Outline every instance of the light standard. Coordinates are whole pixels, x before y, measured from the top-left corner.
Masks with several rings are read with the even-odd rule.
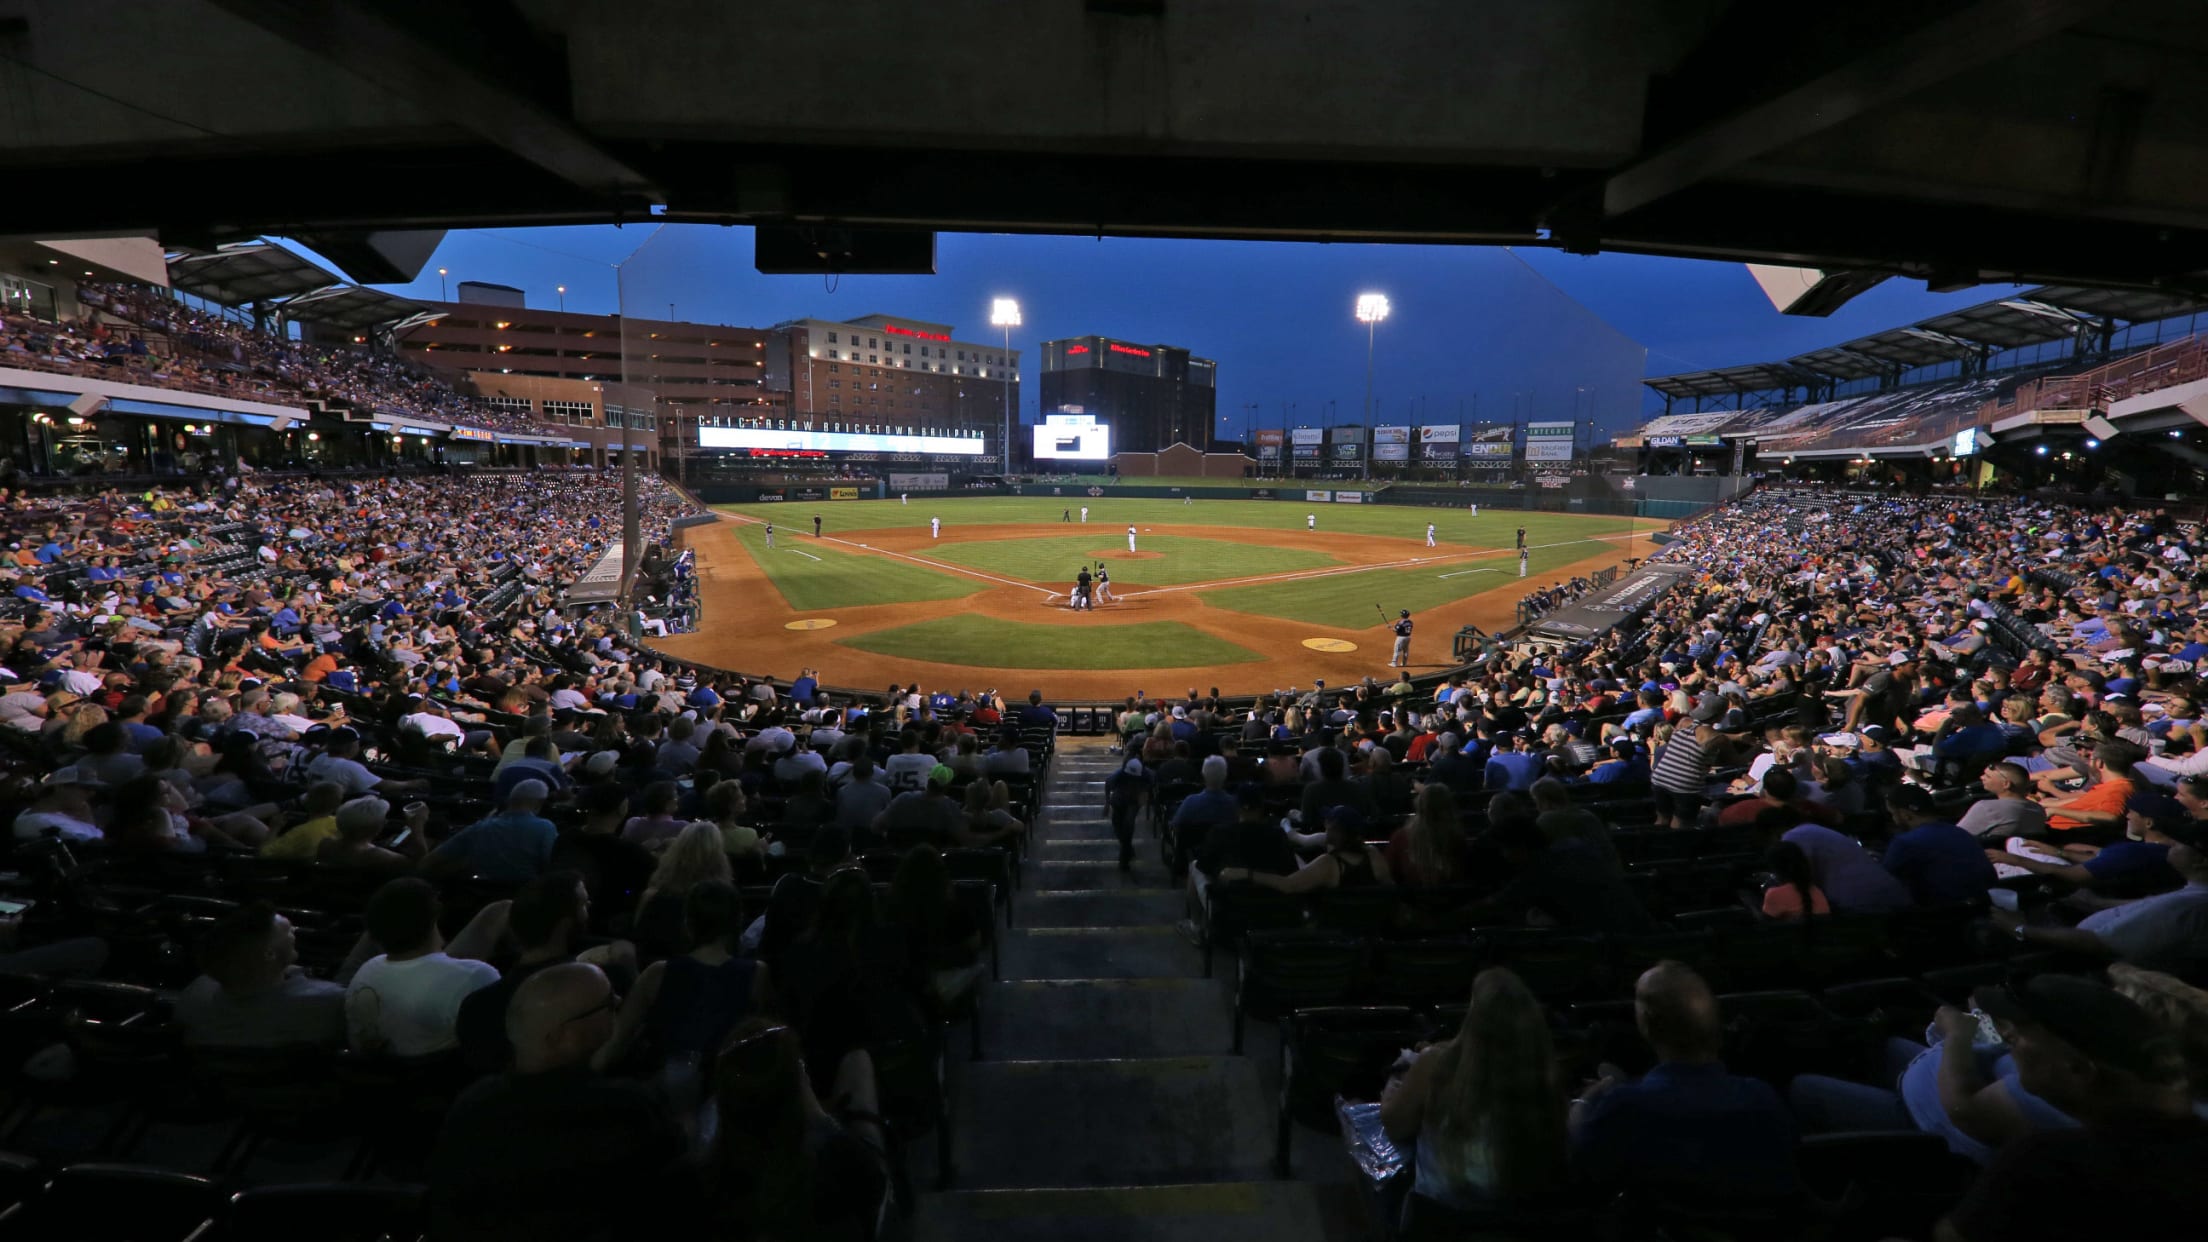
[[[565,285],[562,284],[555,287],[559,298],[559,308],[564,314],[564,296],[567,290]]]
[[[1364,424],[1368,435],[1373,424],[1372,409],[1373,361],[1377,324],[1389,316],[1390,306],[1387,296],[1377,293],[1367,293],[1358,295],[1355,305],[1356,319],[1368,326],[1368,358]],[[1361,477],[1370,478],[1370,448],[1368,443],[1360,453]]]
[[[1023,325],[1019,303],[1014,298],[993,298],[990,323],[1004,329],[1004,360],[1009,366],[1010,350],[1009,340],[1011,328]],[[1013,456],[1011,424],[1012,379],[999,374],[1004,386],[1003,472],[1010,476]]]
[[[437,270],[440,280],[440,301],[449,301],[446,286],[446,278],[448,274],[448,269],[440,266]]]

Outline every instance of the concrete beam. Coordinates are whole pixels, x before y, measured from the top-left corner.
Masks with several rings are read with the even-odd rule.
[[[1605,216],[1624,215],[1771,151],[1899,99],[1955,75],[2015,52],[2091,15],[2100,6],[2092,0],[1980,0],[1961,11],[1939,19],[1779,95],[1749,105],[1684,136],[1612,175],[1602,189]]]
[[[345,0],[210,0],[215,5],[426,111],[436,114],[575,186],[608,199],[665,200],[649,178],[613,156],[563,118],[516,92],[489,80],[442,49],[397,26],[371,8]]]

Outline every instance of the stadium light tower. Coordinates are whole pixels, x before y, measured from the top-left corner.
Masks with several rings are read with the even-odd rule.
[[[1004,362],[1009,366],[1011,329],[1022,325],[1021,309],[1016,299],[999,297],[992,300],[991,325],[1004,329]],[[1011,403],[1014,377],[1005,380],[1004,391],[1003,474],[1010,476],[1013,456]]]
[[[449,297],[446,285],[446,278],[448,274],[448,269],[440,266],[437,270],[440,280],[440,301],[448,301]]]
[[[1357,297],[1355,305],[1356,319],[1368,326],[1368,358],[1364,424],[1369,438],[1373,422],[1372,396],[1373,386],[1373,361],[1377,324],[1388,317],[1390,310],[1389,300],[1383,293],[1364,293]],[[1361,477],[1370,478],[1370,442],[1360,450]]]

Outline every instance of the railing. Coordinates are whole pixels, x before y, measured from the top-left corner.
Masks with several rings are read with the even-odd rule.
[[[2197,336],[2128,355],[2086,372],[2021,384],[2008,400],[1987,403],[1978,414],[1985,421],[2045,410],[2106,410],[2111,403],[2133,396],[2208,377],[2208,337]]]

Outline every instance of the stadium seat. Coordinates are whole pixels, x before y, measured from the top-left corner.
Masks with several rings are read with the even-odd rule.
[[[1243,1051],[1244,1019],[1252,1017],[1270,1021],[1295,1008],[1337,1004],[1350,997],[1366,960],[1366,942],[1355,937],[1301,929],[1297,930],[1252,930],[1244,936],[1240,952],[1232,1029],[1232,1051],[1238,1055]]]
[[[1538,998],[1553,1003],[1578,998],[1599,996],[1605,987],[1608,950],[1602,936],[1543,930],[1483,929],[1475,935],[1478,968],[1501,966],[1510,968]],[[1468,994],[1471,975],[1466,974],[1460,994]]]
[[[1291,1125],[1298,1123],[1331,1133],[1336,1127],[1335,1097],[1365,1100],[1378,1099],[1389,1069],[1401,1052],[1433,1034],[1426,1020],[1414,1010],[1397,1006],[1298,1007],[1281,1021],[1281,1088],[1276,1129],[1275,1164],[1280,1176],[1290,1176]]]
[[[5,1238],[68,1239],[72,1242],[187,1242],[212,1229],[223,1209],[220,1188],[209,1179],[175,1171],[132,1165],[81,1162],[59,1170],[18,1217],[6,1222]]]
[[[1472,980],[1482,965],[1483,946],[1468,937],[1384,940],[1374,942],[1365,991],[1372,1000],[1380,1003],[1433,1006],[1460,1002],[1469,995]]]
[[[1797,1149],[1798,1166],[1806,1188],[1826,1204],[1833,1236],[1852,1238],[1928,1237],[1936,1223],[1953,1208],[1978,1172],[1975,1164],[1951,1151],[1939,1136],[1912,1131],[1815,1135],[1802,1138]]]
[[[1306,906],[1297,898],[1249,884],[1214,883],[1208,889],[1205,908],[1199,921],[1205,977],[1212,977],[1215,948],[1237,949],[1248,931],[1295,928],[1304,925]]]
[[[242,1191],[231,1198],[222,1236],[224,1242],[294,1242],[309,1238],[322,1242],[413,1242],[428,1235],[424,1190],[418,1186],[339,1183],[266,1186]]]

